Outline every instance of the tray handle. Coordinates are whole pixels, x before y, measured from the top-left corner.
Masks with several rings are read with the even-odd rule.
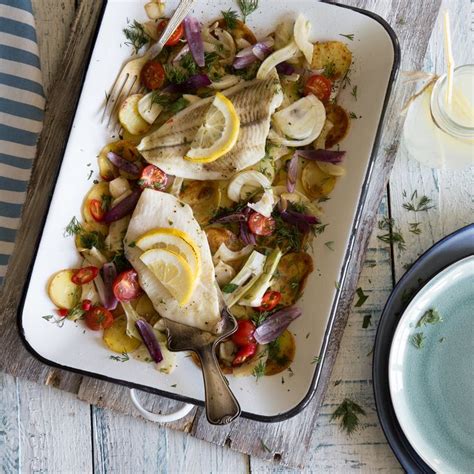
[[[176,421],[186,416],[195,406],[191,404],[186,404],[175,412],[166,415],[158,414],[149,411],[142,406],[138,398],[137,391],[136,389],[130,389],[130,397],[135,407],[145,419],[154,422],[166,423]]]

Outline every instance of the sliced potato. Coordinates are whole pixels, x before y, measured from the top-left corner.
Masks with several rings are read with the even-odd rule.
[[[317,139],[313,142],[313,145],[314,149],[326,149],[326,142],[327,136],[329,132],[333,127],[333,123],[326,118],[326,120],[322,130],[320,134]]]
[[[290,366],[294,359],[296,349],[295,338],[289,330],[284,330],[286,331],[274,341],[268,345],[268,358],[266,363],[265,374],[267,376],[275,375],[285,370]]]
[[[102,149],[99,155],[99,168],[101,177],[106,181],[110,181],[119,176],[123,176],[129,179],[135,179],[137,178],[122,171],[120,171],[107,159],[107,153],[111,151],[117,154],[126,160],[134,162],[138,160],[140,156],[135,146],[131,141],[125,140],[118,140],[120,141],[111,142]]]
[[[103,203],[104,198],[107,199],[110,195],[109,186],[108,182],[103,181],[93,185],[93,186],[85,198],[82,210],[83,217],[86,222],[96,222],[92,215],[90,211],[90,202],[93,200],[98,200]]]
[[[120,106],[118,116],[120,123],[124,129],[133,135],[139,135],[144,133],[151,127],[142,117],[139,112],[138,105],[143,96],[142,94],[133,94],[125,99],[124,101]]]
[[[126,334],[127,322],[127,318],[123,315],[114,320],[113,325],[109,328],[104,330],[103,339],[108,348],[117,353],[126,353],[134,351],[141,345],[141,341]]]
[[[230,250],[235,251],[241,250],[242,246],[240,241],[236,235],[231,231],[222,227],[210,227],[205,230],[209,244],[212,255],[217,251],[223,242]]]
[[[331,148],[341,141],[348,133],[349,125],[349,117],[346,111],[340,106],[336,104],[326,104],[326,116],[329,121],[334,125],[328,132],[326,136],[325,144],[325,148]]]
[[[330,78],[333,79],[343,78],[347,73],[352,62],[352,54],[347,45],[339,41],[329,41],[325,42],[318,42],[314,44],[313,52],[312,65],[311,64],[312,69],[324,69],[330,64],[334,64],[333,73]]]
[[[77,234],[75,238],[75,245],[79,252],[97,245],[90,245],[92,244],[103,243],[108,233],[108,226],[102,223],[97,222],[86,222],[82,224],[83,232]]]
[[[190,205],[193,211],[194,216],[199,223],[199,224],[204,225],[208,224],[220,205],[221,197],[221,191],[218,183],[210,181],[186,180],[181,189],[179,197],[182,201]]]
[[[295,303],[303,291],[308,277],[312,272],[314,268],[312,257],[305,252],[292,252],[283,256],[278,265],[276,275],[273,280],[271,287],[272,290],[279,291],[282,295],[280,304],[284,306],[289,306]]]
[[[70,269],[62,270],[56,273],[50,278],[48,286],[48,294],[53,303],[59,308],[71,309],[77,305],[80,300],[81,294],[81,287],[73,283],[71,279],[74,273],[74,271]]]
[[[310,161],[304,166],[301,177],[301,181],[305,192],[311,199],[317,199],[329,195],[335,187],[336,177],[327,174],[322,171],[317,162]]]
[[[337,177],[345,175],[345,169],[341,166],[335,164],[322,162],[317,163],[320,169],[325,173],[329,175]]]

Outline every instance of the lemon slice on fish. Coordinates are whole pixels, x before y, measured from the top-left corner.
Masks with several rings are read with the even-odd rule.
[[[221,93],[217,93],[205,117],[204,122],[199,129],[185,158],[187,160],[199,163],[208,163],[216,160],[230,151],[234,146],[238,138],[240,127],[240,119],[231,101]]]
[[[183,257],[191,268],[194,277],[197,278],[200,272],[201,260],[200,251],[198,246],[194,240],[185,232],[174,228],[156,228],[147,232],[136,241],[136,246],[144,251],[156,248],[164,249],[175,253]]]
[[[170,251],[163,249],[150,249],[142,254],[140,257],[141,260],[169,292],[173,298],[177,300],[180,306],[184,306],[189,300],[194,290],[196,280],[190,266],[182,256]]]

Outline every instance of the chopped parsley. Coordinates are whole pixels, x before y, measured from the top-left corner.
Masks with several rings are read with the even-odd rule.
[[[331,421],[339,419],[340,427],[345,432],[350,435],[356,430],[359,425],[359,415],[366,415],[365,410],[360,407],[357,403],[347,398],[345,398],[341,404],[336,408],[331,417]]]
[[[150,42],[150,37],[145,31],[143,26],[138,22],[135,19],[134,22],[128,25],[127,28],[123,29],[123,33],[128,41],[124,43],[134,48],[134,53],[137,54],[141,48]]]
[[[420,349],[425,346],[424,345],[425,339],[426,339],[422,332],[420,332],[413,334],[410,338],[410,343],[411,341],[412,345],[418,349]]]
[[[437,310],[435,309],[428,309],[424,314],[419,320],[416,325],[416,327],[420,327],[425,326],[429,324],[437,324],[443,322],[443,320],[441,316]]]
[[[237,25],[238,15],[236,11],[234,10],[229,9],[229,10],[221,12],[224,19],[226,23],[226,25],[230,30],[235,29]]]

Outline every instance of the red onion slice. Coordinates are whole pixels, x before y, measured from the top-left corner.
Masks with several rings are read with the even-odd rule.
[[[117,274],[116,268],[114,262],[109,262],[104,264],[102,269],[103,289],[103,295],[98,287],[99,296],[104,307],[109,310],[112,310],[116,309],[118,302],[113,292],[112,286]]]
[[[244,221],[240,221],[240,233],[239,235],[242,241],[247,245],[256,245],[256,237],[249,229],[247,221],[248,217],[252,211],[251,209],[247,207],[243,211],[243,215],[245,216],[245,220]]]
[[[301,316],[302,312],[300,308],[294,306],[285,308],[274,313],[265,319],[265,321],[255,329],[254,336],[255,340],[260,344],[267,344],[278,338],[287,328],[291,322]]]
[[[171,84],[166,87],[163,91],[169,93],[187,93],[194,92],[199,89],[205,87],[209,86],[212,82],[206,74],[198,74],[190,77],[185,83],[178,84]]]
[[[346,152],[344,151],[327,150],[323,149],[318,149],[316,150],[297,150],[296,153],[304,159],[325,162],[334,164],[338,164],[342,161],[345,156]]]
[[[274,43],[273,39],[268,39],[257,43],[252,47],[252,51],[255,56],[260,60],[262,61],[273,51],[272,47]]]
[[[287,188],[288,192],[293,193],[296,187],[298,168],[298,154],[294,153],[292,157],[289,161],[288,163],[287,174]]]
[[[319,220],[315,216],[301,213],[291,210],[286,210],[280,213],[281,218],[286,222],[297,227],[301,232],[306,233],[310,232],[311,226],[319,223]]]
[[[160,346],[152,327],[147,321],[139,319],[135,324],[138,331],[147,349],[155,363],[160,363],[163,359],[163,357]]]
[[[138,178],[141,170],[138,165],[123,158],[115,153],[110,151],[106,155],[110,162],[118,168],[123,171]]]
[[[256,56],[252,54],[251,54],[244,56],[240,57],[236,57],[236,58],[233,64],[234,69],[238,70],[243,69],[252,64],[257,60]]]
[[[285,75],[292,75],[294,72],[295,74],[295,67],[290,64],[286,62],[281,62],[283,63],[279,63],[276,67],[278,73]]]
[[[131,194],[126,197],[115,206],[108,211],[107,212],[104,217],[104,222],[109,224],[122,218],[131,213],[134,209],[136,205],[141,194],[141,190],[135,189]]]
[[[204,46],[201,34],[201,26],[199,22],[195,17],[187,16],[184,21],[184,26],[186,39],[188,43],[191,53],[195,61],[199,67],[204,67],[205,63]]]
[[[239,222],[243,222],[247,220],[247,216],[242,212],[236,212],[238,213],[234,213],[223,216],[216,219],[212,222],[221,223],[228,223]]]

